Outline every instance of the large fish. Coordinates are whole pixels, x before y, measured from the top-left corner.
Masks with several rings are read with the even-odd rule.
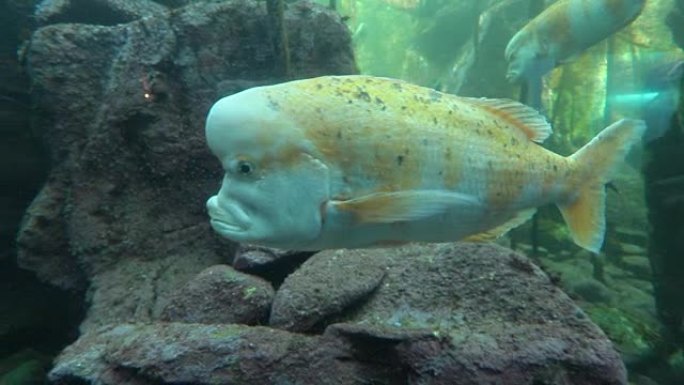
[[[603,40],[632,22],[642,11],[646,0],[559,0],[550,6],[527,24],[511,38],[505,50],[505,57],[509,64],[506,77],[513,82],[541,77],[556,66],[570,60],[588,48]]]
[[[221,99],[212,106],[205,125],[208,145],[226,171],[220,191],[206,202],[214,230],[231,240],[285,249],[314,250],[333,248],[357,248],[400,244],[407,242],[437,242],[491,239],[524,222],[539,205],[558,204],[577,244],[595,252],[601,247],[604,231],[604,187],[630,147],[642,136],[643,122],[625,119],[608,127],[574,155],[565,158],[538,146],[552,131],[548,124],[535,110],[510,100],[463,98],[397,80],[364,76],[322,77],[254,88]]]

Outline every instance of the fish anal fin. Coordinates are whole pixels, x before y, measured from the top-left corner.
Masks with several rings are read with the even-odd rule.
[[[435,215],[443,213],[450,208],[459,206],[466,207],[476,207],[480,205],[476,198],[467,195],[454,192],[447,192],[436,190],[418,190],[414,191],[389,192],[385,193],[373,193],[365,196],[343,201],[332,201],[334,207],[341,212],[351,214],[358,223],[388,223],[419,220]]]
[[[501,119],[508,125],[517,130],[528,139],[538,143],[541,143],[551,135],[552,129],[546,118],[533,108],[513,100],[507,99],[471,98],[463,98],[473,104],[478,106],[497,118]]]
[[[461,241],[472,242],[486,242],[495,240],[512,229],[521,225],[527,221],[535,214],[536,210],[534,208],[520,211],[514,216],[505,222],[493,228],[483,232],[466,237]]]
[[[558,205],[561,213],[570,230],[571,235],[575,243],[584,248],[596,253],[598,253],[603,242],[605,227],[604,204],[605,206],[605,189],[603,185],[592,186],[590,185],[584,187],[580,190],[579,194],[571,203]]]

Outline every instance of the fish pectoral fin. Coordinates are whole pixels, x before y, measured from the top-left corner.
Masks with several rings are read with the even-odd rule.
[[[511,218],[502,224],[483,232],[466,237],[461,241],[472,242],[486,242],[495,240],[512,229],[521,225],[530,219],[536,213],[536,208],[530,209],[520,211]]]
[[[481,206],[480,201],[474,197],[469,195],[455,192],[447,192],[436,190],[417,190],[413,191],[407,191],[380,193],[375,193],[344,201],[336,201],[330,202],[340,211],[352,214],[355,220],[362,223],[388,223],[419,220],[442,213],[451,208],[459,206],[476,208]]]

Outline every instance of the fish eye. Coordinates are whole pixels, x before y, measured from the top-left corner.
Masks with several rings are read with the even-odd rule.
[[[254,170],[254,166],[249,161],[243,160],[239,160],[236,165],[236,170],[239,174],[244,175],[251,175]]]

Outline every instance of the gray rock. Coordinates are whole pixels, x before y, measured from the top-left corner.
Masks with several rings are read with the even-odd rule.
[[[64,218],[67,186],[67,176],[64,169],[53,170],[52,177],[48,180],[25,212],[17,239],[19,267],[35,272],[39,279],[64,289],[75,290],[83,289],[86,285],[86,277],[78,265],[77,258],[70,253]]]
[[[192,279],[184,286],[175,291],[160,317],[162,321],[214,324],[246,324],[253,325],[266,320],[274,294],[272,286],[266,281],[260,278],[241,273],[226,265],[217,265],[205,269]]]
[[[266,277],[272,282],[278,284],[282,282],[286,276],[290,274],[312,255],[315,253],[311,252],[290,251],[251,245],[249,244],[240,244],[235,252],[235,256],[232,262],[232,266],[238,270]]]
[[[307,260],[300,268],[287,278],[277,292],[272,306],[269,325],[291,331],[307,331],[322,320],[338,315],[344,310],[353,305],[357,305],[371,294],[380,284],[385,274],[384,260],[368,258],[367,254],[338,250],[332,250],[319,253]]]
[[[81,24],[67,9],[89,11],[85,1],[44,2],[43,13],[49,4],[64,23],[48,25],[35,31],[24,53],[32,86],[34,128],[44,137],[52,167],[49,182],[30,210],[19,234],[19,264],[38,273],[46,281],[66,288],[81,288],[91,282],[98,287],[89,289],[93,300],[111,297],[101,291],[114,276],[134,289],[151,288],[139,275],[155,276],[162,265],[172,269],[168,263],[186,258],[195,263],[189,275],[211,265],[231,261],[235,247],[221,242],[208,225],[204,201],[215,192],[222,169],[206,147],[202,126],[207,110],[221,94],[218,84],[233,79],[282,81],[277,66],[264,6],[257,0],[210,2],[196,2],[169,12],[127,11],[131,16],[114,25]],[[294,77],[308,77],[324,74],[346,74],[356,72],[349,33],[338,14],[307,2],[288,7],[286,14]],[[135,312],[136,296],[148,296],[141,290],[133,290],[121,299],[127,310],[117,311],[116,301],[93,306],[120,314],[110,319],[122,320]],[[152,2],[102,1],[94,2],[105,7],[155,7]],[[144,307],[136,313],[156,314],[158,305]],[[142,271],[116,265],[133,260]],[[187,280],[169,282],[172,288]],[[159,303],[141,298],[142,303]]]
[[[189,281],[206,266],[214,265],[220,262],[220,258],[213,252],[204,250],[197,250],[190,256],[182,254],[175,254],[160,258],[146,260],[127,258],[112,266],[108,269],[93,276],[87,295],[90,303],[87,314],[80,326],[81,333],[95,329],[104,325],[128,322],[149,322],[159,319],[163,310],[168,307],[177,288],[181,287]]]
[[[64,22],[110,25],[130,22],[143,17],[158,16],[166,12],[166,7],[150,0],[138,0],[134,1],[122,0],[44,0],[36,6],[35,16],[36,21],[42,25]]]
[[[329,281],[342,263],[346,269],[366,270],[369,266],[387,266],[387,271],[382,283],[367,300],[337,317],[337,321],[355,324],[354,339],[361,346],[372,347],[378,341],[394,344],[395,349],[379,355],[398,354],[397,362],[408,364],[412,384],[476,384],[500,381],[511,384],[540,383],[585,384],[626,384],[626,373],[619,356],[605,336],[566,295],[551,283],[544,273],[521,255],[496,245],[445,244],[441,245],[411,246],[392,249],[352,250],[335,252],[337,263],[329,263],[328,269],[308,269],[308,275],[292,275],[286,282],[291,298],[326,298],[319,291],[325,288],[304,283]],[[417,336],[406,335],[407,331],[417,332]],[[338,290],[331,284],[327,290]],[[427,338],[431,334],[436,338]]]
[[[78,341],[63,351],[49,375],[52,384],[81,383],[100,385],[214,384],[218,385],[235,384],[335,384],[386,383],[385,368],[371,363],[361,363],[351,360],[352,354],[345,345],[332,338],[301,335],[275,329],[238,325],[166,324],[141,325],[127,324],[110,327],[83,335]]]

